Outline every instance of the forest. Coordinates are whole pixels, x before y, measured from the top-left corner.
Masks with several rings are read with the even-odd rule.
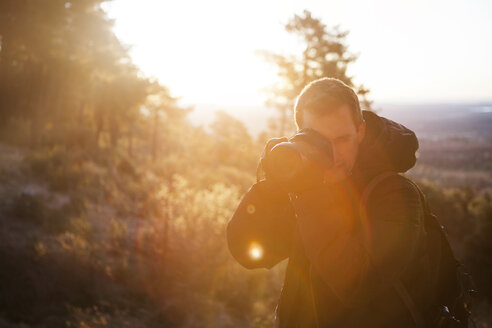
[[[278,84],[270,89],[268,105],[273,109],[268,130],[252,136],[244,124],[226,111],[217,111],[212,124],[205,126],[192,125],[187,117],[194,109],[180,104],[179,99],[157,80],[143,76],[130,58],[129,49],[114,34],[111,21],[101,6],[104,0],[64,1],[5,0],[0,3],[0,327],[271,327],[285,268],[285,262],[270,270],[246,270],[234,261],[226,247],[225,227],[242,195],[254,182],[259,155],[268,139],[293,133],[292,107],[295,97],[308,82],[323,76],[337,77],[356,89],[365,108],[372,109],[369,89],[353,82],[345,69],[358,58],[349,52],[345,39],[349,32],[329,27],[306,11],[292,16],[284,29],[305,41],[305,51],[295,57],[264,51],[258,54],[278,69]],[[492,168],[490,164],[491,136],[478,139],[422,139],[419,163],[411,174],[423,189],[432,209],[446,229],[455,251],[475,280],[477,292],[473,314],[478,327],[492,327]],[[480,131],[490,131],[491,123]]]

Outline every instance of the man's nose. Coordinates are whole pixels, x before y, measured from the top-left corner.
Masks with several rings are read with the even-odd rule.
[[[337,148],[333,148],[333,161],[335,166],[338,166],[342,164],[342,159],[339,152],[335,149]]]

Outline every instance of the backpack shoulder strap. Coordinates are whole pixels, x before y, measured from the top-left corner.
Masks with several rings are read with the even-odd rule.
[[[370,195],[378,184],[387,178],[397,175],[396,173],[392,172],[383,172],[375,177],[368,183],[366,187],[365,187],[360,199],[361,209],[365,209]]]
[[[402,283],[400,278],[393,281],[393,287],[411,315],[414,322],[417,328],[421,328],[425,327],[425,323],[424,318],[421,312],[417,307],[412,299],[405,286]],[[394,176],[399,174],[392,172],[383,172],[372,179],[367,185],[361,195],[359,212],[361,218],[367,215],[366,209],[369,198],[374,189],[378,185],[384,180],[390,177]],[[372,260],[374,257],[369,247],[363,243],[364,247]],[[375,268],[378,274],[383,278],[386,276],[379,270]],[[421,194],[420,189],[416,188],[419,190],[419,194]]]

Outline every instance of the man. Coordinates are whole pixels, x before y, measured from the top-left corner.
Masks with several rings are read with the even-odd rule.
[[[298,97],[295,107],[295,118],[298,129],[312,129],[331,142],[333,166],[324,170],[318,185],[310,189],[287,193],[266,180],[255,185],[257,193],[248,192],[235,213],[244,211],[252,215],[235,215],[229,223],[227,233],[231,253],[246,268],[271,267],[285,258],[289,258],[284,284],[277,308],[276,325],[280,327],[411,327],[422,326],[422,316],[431,304],[435,289],[431,281],[430,264],[421,242],[425,234],[422,202],[418,190],[412,182],[400,175],[415,165],[418,142],[414,133],[402,126],[368,111],[361,111],[357,96],[351,88],[338,79],[324,78],[308,84]],[[264,160],[268,160],[268,153],[274,144],[287,139],[276,139],[267,144]],[[254,215],[265,202],[270,206],[261,218]],[[371,192],[364,194],[370,184]]]

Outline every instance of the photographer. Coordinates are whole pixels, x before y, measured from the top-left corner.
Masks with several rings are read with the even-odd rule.
[[[285,258],[289,258],[284,284],[276,311],[276,327],[432,327],[426,319],[430,308],[436,301],[436,284],[433,277],[432,264],[422,241],[425,237],[423,201],[416,184],[399,174],[407,171],[415,165],[418,142],[414,133],[403,126],[368,111],[361,111],[357,96],[351,88],[338,79],[324,78],[308,84],[298,97],[295,107],[295,119],[299,132],[292,138],[272,139],[267,145],[261,160],[261,166],[266,178],[256,183],[244,197],[227,227],[227,235],[230,251],[237,261],[247,268],[270,268]]]

